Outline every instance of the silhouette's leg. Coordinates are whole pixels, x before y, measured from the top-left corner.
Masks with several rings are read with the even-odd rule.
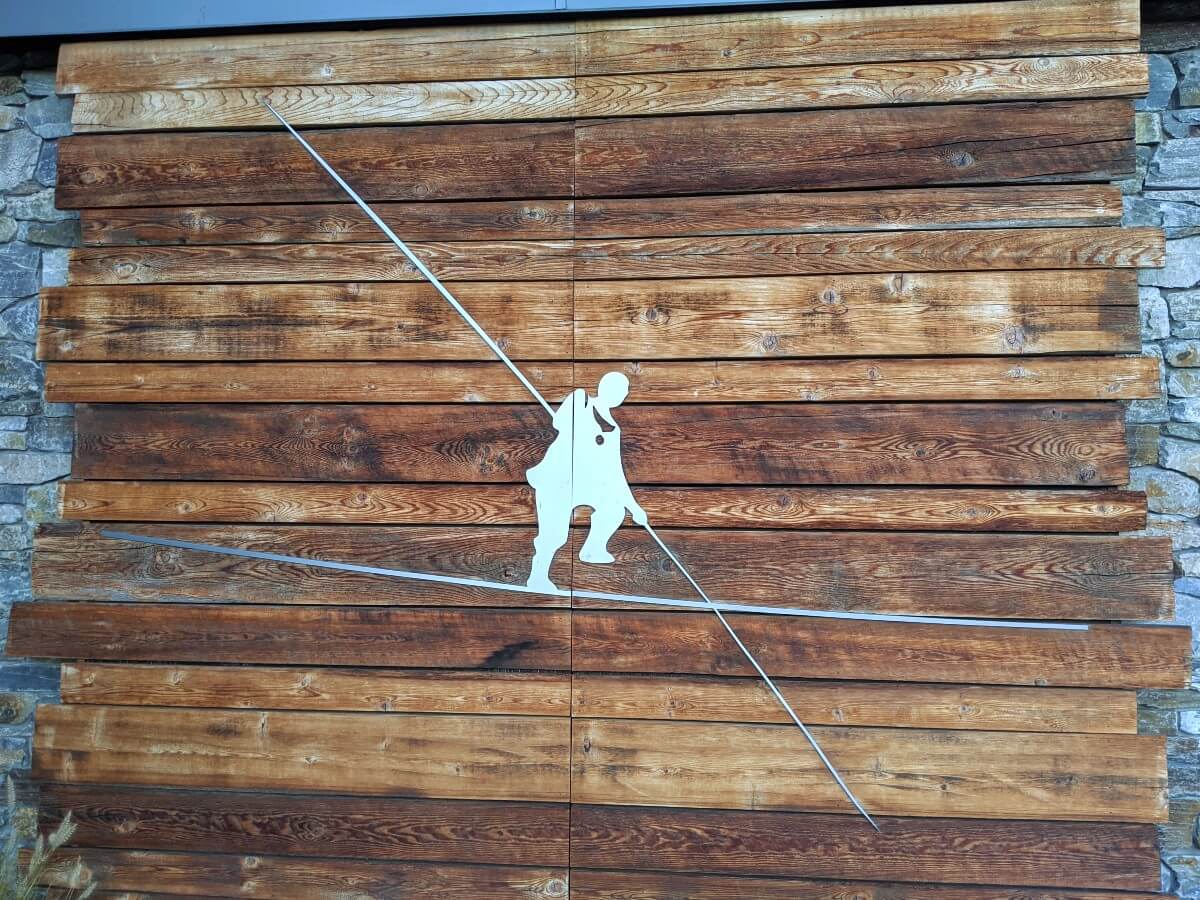
[[[556,553],[568,540],[571,510],[560,501],[555,505],[547,495],[548,491],[537,491],[535,501],[538,523],[538,533],[534,540],[534,554],[527,586],[544,590],[553,590],[557,588],[549,578],[549,571]]]
[[[614,562],[614,558],[607,548],[608,541],[624,521],[626,511],[624,507],[613,504],[595,508],[590,518],[590,526],[588,535],[578,557],[584,562],[602,564]]]

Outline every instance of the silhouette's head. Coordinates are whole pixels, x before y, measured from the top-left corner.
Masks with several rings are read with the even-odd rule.
[[[618,406],[626,399],[629,389],[629,380],[624,374],[615,371],[605,374],[600,380],[597,390],[597,399],[602,406],[610,409]]]

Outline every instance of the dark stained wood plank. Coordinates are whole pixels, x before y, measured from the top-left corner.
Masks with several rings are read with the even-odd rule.
[[[582,121],[576,129],[576,196],[650,195],[994,183],[999,182],[1106,181],[1133,171],[1132,112],[1128,100],[1091,100],[1037,103],[987,104],[651,118]],[[76,170],[69,168],[66,197],[75,197]]]
[[[998,355],[1088,352],[1140,352],[1134,272],[1108,269],[1004,272],[857,274],[754,278],[658,279],[631,281],[579,281],[574,283],[576,359],[629,360],[851,356]]]
[[[94,246],[152,244],[328,243],[381,242],[387,238],[354,204],[346,203],[241,206],[223,205],[84,210],[81,219],[84,244]],[[447,241],[460,240],[566,239],[573,236],[573,200],[533,199],[505,201],[476,201],[374,205],[375,211],[405,240]],[[981,219],[994,209],[993,215],[1025,216],[1034,224],[1110,224],[1109,199],[1092,188],[1060,188],[1057,195],[1030,194],[1019,198],[1036,206],[1034,210],[1022,211],[1017,204],[1010,209],[1004,195],[996,196],[993,204],[974,215]],[[1044,209],[1036,209],[1051,195],[1054,201]],[[972,214],[965,210],[959,214],[965,218]]]
[[[558,21],[446,26],[442,23],[399,29],[210,36],[199,38],[94,41],[64,44],[58,63],[58,92],[65,93],[130,90],[163,87],[304,85],[425,80],[433,73],[446,80],[565,76],[574,74],[574,24]]]
[[[1137,733],[1136,693],[1129,691],[892,683],[779,679],[776,683],[800,718],[808,724],[823,724],[1002,731],[1090,733]],[[579,672],[572,675],[572,710],[575,717],[766,723],[788,724],[791,720],[764,684],[756,678],[668,675],[629,675]],[[64,664],[64,699],[75,702],[67,687],[80,681]],[[138,703],[140,682],[122,678],[121,685],[129,683],[133,699],[110,702]],[[102,681],[109,669],[92,663]],[[120,690],[114,685],[104,696],[120,696]],[[157,679],[156,685],[168,681],[164,674]],[[138,675],[145,667],[131,667]]]
[[[531,803],[347,797],[287,794],[154,790],[46,783],[39,788],[41,821],[45,827],[54,828],[69,812],[76,827],[71,846],[140,850],[185,851],[204,848],[205,852],[361,859],[555,866],[568,865],[568,806]]]
[[[763,666],[775,677],[858,679],[951,683],[979,683],[1071,687],[1184,687],[1190,676],[1190,630],[1178,627],[1093,625],[1086,632],[816,620],[733,614],[727,617]],[[711,613],[573,611],[572,662],[574,671],[753,676],[753,672]]]
[[[408,281],[421,282],[425,280],[392,244],[372,243],[368,244],[313,244],[170,247],[90,248],[72,250],[69,271],[71,285],[130,284],[281,283]],[[539,281],[570,280],[572,271],[572,244],[568,241],[477,241],[415,244],[412,248],[443,281]]]
[[[1069,55],[1097,52],[1129,52],[1138,50],[1139,26],[1138,6],[1131,0],[1107,0],[1062,2],[988,2],[965,7],[951,3],[902,9],[895,7],[831,10],[794,9],[643,18],[581,20],[578,24],[578,74],[746,68],[919,59],[947,59],[1034,54]]]
[[[658,525],[687,527],[870,530],[1090,532],[1135,531],[1145,527],[1146,503],[1144,494],[1118,490],[1051,490],[856,488],[650,487],[638,490],[639,501]],[[219,522],[417,525],[535,525],[532,491],[523,485],[429,485],[304,483],[72,481],[63,484],[60,514],[66,519],[117,522]],[[587,511],[577,510],[576,522],[586,524]]]
[[[227,789],[284,790],[382,796],[565,802],[568,798],[569,722],[563,718],[208,710],[84,706],[40,706],[32,777],[47,781]]]
[[[469,670],[294,668],[234,666],[143,665],[76,662],[62,664],[62,702],[77,704],[320,711],[495,714],[501,715],[569,716],[571,707],[569,674],[560,672],[481,672]],[[1103,717],[1104,712],[1088,706],[1091,692],[1071,691],[1083,708],[1077,712],[1060,712],[1063,722]],[[1092,705],[1102,706],[1107,694]]]
[[[572,862],[578,867],[696,871],[726,874],[992,884],[1158,891],[1160,875],[1154,826],[1131,824],[1005,822],[967,819],[883,818],[879,834],[864,829],[852,817],[819,814],[805,815],[767,811],[729,811],[575,805],[572,810]],[[864,895],[857,885],[850,896]]]
[[[35,591],[42,598],[110,601],[165,601],[345,606],[433,606],[566,607],[569,599],[561,596],[501,591],[450,584],[439,584],[154,546],[104,537],[96,526],[48,526],[40,536]],[[143,525],[130,529],[140,534],[301,557],[468,578],[519,586],[526,582],[535,529],[530,527],[485,528],[475,521],[467,527],[432,528],[187,525]],[[554,578],[566,588],[570,579],[570,558],[564,551],[551,570]],[[468,498],[463,517],[469,519],[472,507]]]
[[[356,609],[213,605],[39,602],[20,605],[13,613],[7,652],[15,656],[145,661],[220,662],[302,665],[396,666],[495,669],[522,668],[569,669],[569,613],[561,611],[418,609]]]
[[[625,471],[631,483],[676,484],[818,484],[1105,485],[1125,483],[1128,467],[1122,408],[1117,404],[1064,403],[1056,404],[846,404],[634,406],[621,410]],[[156,405],[77,406],[75,476],[87,479],[469,482],[524,482],[526,470],[540,460],[553,437],[548,418],[540,407],[492,405],[484,418],[469,405],[384,406]]]
[[[573,869],[571,875],[571,897],[575,900],[628,900],[631,896],[641,900],[742,900],[751,896],[758,900],[833,900],[851,895],[858,900],[1112,900],[1112,895],[1104,891],[932,885],[928,884],[882,883],[696,875],[670,873],[597,871]],[[1121,900],[1175,900],[1159,893],[1132,893],[1121,895]]]
[[[429,284],[331,284],[50,287],[43,292],[39,352],[44,359],[93,360],[311,360],[492,360],[491,351]],[[488,332],[516,359],[570,359],[572,339],[572,284],[564,283],[515,282],[455,284],[456,296]]]
[[[1171,619],[1174,614],[1171,548],[1168,538],[1082,536],[846,533],[790,531],[662,530],[662,536],[714,600],[770,606],[796,606],[813,609],[971,617],[1037,619]],[[635,596],[693,598],[696,592],[642,529],[628,528],[619,530],[607,545],[617,561],[611,565],[573,564],[572,583],[576,589]],[[576,606],[623,608],[618,602],[575,599]]]
[[[907,231],[837,234],[689,237],[665,237],[578,241],[575,245],[575,276],[582,279],[699,278],[707,277],[791,275],[858,272],[1071,269],[1075,268],[1158,267],[1164,263],[1163,232],[1153,228],[1063,228],[1059,229],[973,229],[954,231]],[[111,251],[75,250],[74,261]],[[241,266],[234,262],[230,280],[240,278]],[[463,266],[464,273],[480,272],[469,262]],[[520,273],[526,270],[515,259],[511,266]],[[161,250],[161,255],[180,251]]]
[[[1155,822],[1166,820],[1166,739],[1148,735],[1073,735],[830,727],[817,726],[813,734],[862,803],[876,814],[1005,819]],[[795,726],[572,719],[572,801],[579,803],[855,813],[802,734]]]
[[[286,133],[233,133],[225,133],[77,136],[61,141],[56,201],[62,207],[172,205],[212,203],[341,202],[345,199],[341,190]],[[367,200],[417,201],[571,196],[574,132],[571,123],[522,123],[351,129],[309,133],[305,136]]]

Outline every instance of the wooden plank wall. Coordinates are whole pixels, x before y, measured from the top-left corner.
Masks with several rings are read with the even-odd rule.
[[[72,253],[69,286],[44,291],[41,339],[49,400],[78,403],[74,478],[62,498],[67,524],[43,528],[35,554],[35,602],[14,609],[8,653],[63,659],[63,703],[39,710],[33,774],[47,825],[73,811],[76,849],[109,896],[571,898],[578,900],[881,897],[951,899],[1146,897],[1160,885],[1154,825],[1167,817],[1163,739],[1136,734],[1135,689],[1186,683],[1187,630],[1134,624],[1172,617],[1171,558],[1165,539],[1121,535],[1143,525],[1145,497],[1130,491],[1121,401],[1157,395],[1158,369],[1139,352],[1136,267],[1162,263],[1157,231],[1119,228],[1120,194],[1110,183],[1134,168],[1131,100],[1147,88],[1135,0],[988,0],[984,2],[86,43],[63,48],[58,88],[74,95],[77,132],[62,142],[58,202],[82,209],[85,247]],[[440,275],[554,401],[617,368],[633,383],[620,411],[627,471],[652,519],[715,597],[770,606],[1093,622],[1088,632],[731,617],[883,828],[868,830],[709,615],[350,574],[107,540],[100,528],[523,584],[536,522],[524,474],[554,437],[545,416],[461,322],[261,109],[264,96],[291,117]],[[615,565],[585,565],[560,552],[552,574],[562,587],[689,598],[688,585],[638,529],[614,537]]]

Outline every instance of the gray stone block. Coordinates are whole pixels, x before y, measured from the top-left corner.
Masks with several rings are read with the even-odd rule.
[[[50,223],[35,222],[26,224],[23,238],[34,244],[58,247],[69,247],[78,246],[81,242],[81,223],[76,218]]]
[[[41,287],[55,287],[66,286],[67,282],[68,260],[68,250],[55,248],[42,251],[42,262]]]
[[[27,195],[8,198],[5,210],[8,215],[23,221],[54,222],[78,217],[78,213],[71,211],[63,211],[56,208],[54,188],[46,188]]]
[[[1170,853],[1164,856],[1163,862],[1170,868],[1176,879],[1178,893],[1182,900],[1194,900],[1200,896],[1200,851],[1192,850],[1191,851]]]
[[[23,522],[11,525],[0,525],[0,551],[23,551],[32,549],[33,529],[31,524]]]
[[[1200,187],[1200,138],[1190,138],[1170,139],[1160,145],[1155,152],[1146,172],[1145,185],[1148,189],[1173,188],[1193,188]]]
[[[1149,55],[1149,90],[1146,97],[1137,100],[1134,105],[1136,110],[1161,110],[1168,106],[1177,84],[1177,74],[1171,60],[1166,55],[1153,54]]]
[[[1130,487],[1135,490],[1142,490],[1146,493],[1148,508],[1150,512],[1194,516],[1200,513],[1200,483],[1178,472],[1165,470],[1155,467],[1140,467],[1132,470],[1130,474]]]
[[[12,524],[21,521],[24,517],[24,513],[25,509],[23,505],[0,503],[0,524]]]
[[[1123,208],[1122,225],[1138,227],[1156,227],[1162,225],[1162,214],[1159,205],[1141,196],[1123,196]]]
[[[1196,322],[1200,320],[1200,290],[1169,291],[1166,296],[1171,317],[1177,320]]]
[[[36,332],[39,312],[38,307],[38,300],[36,296],[23,300],[16,300],[0,311],[0,339],[8,338],[31,343],[36,340]]]
[[[0,482],[12,484],[35,485],[61,478],[70,473],[71,457],[69,453],[19,451],[0,451]]]
[[[1139,307],[1141,335],[1143,341],[1151,341],[1167,338],[1170,334],[1170,325],[1168,307],[1166,301],[1157,288],[1149,287],[1139,287]]]
[[[1163,437],[1160,442],[1159,464],[1166,468],[1180,472],[1194,478],[1200,478],[1200,444],[1174,437]]]
[[[1187,399],[1169,400],[1168,405],[1170,418],[1174,421],[1192,423],[1200,423],[1200,399],[1188,398]]]
[[[1166,422],[1169,418],[1168,400],[1164,397],[1134,400],[1129,403],[1126,414],[1126,422],[1133,424],[1149,424]]]
[[[0,131],[8,131],[21,125],[23,121],[20,112],[17,107],[7,106],[0,106]]]
[[[73,102],[70,96],[51,95],[30,102],[25,108],[25,119],[27,124],[36,134],[45,139],[52,139],[66,136],[71,133],[71,117]]]
[[[60,482],[47,482],[47,483],[30,487],[26,492],[25,504],[26,516],[30,522],[39,524],[51,522],[61,521],[60,504]]]
[[[26,433],[22,432],[0,432],[0,449],[7,450],[23,450],[28,448],[28,439]]]
[[[55,70],[51,68],[26,71],[22,73],[21,79],[25,92],[32,97],[40,97],[53,94],[55,90]]]
[[[0,416],[0,431],[23,431],[27,428],[28,420],[25,416]],[[1,498],[0,502],[4,502]]]
[[[0,76],[0,105],[23,105],[27,103],[29,98],[25,91],[19,75],[6,75]]]
[[[1158,144],[1163,138],[1163,130],[1161,113],[1145,111],[1135,113],[1135,143],[1140,144]]]
[[[1181,109],[1179,110],[1166,110],[1161,113],[1161,125],[1164,135],[1171,138],[1185,138],[1198,136],[1195,132],[1200,123],[1200,109]]]
[[[28,428],[29,444],[33,449],[66,452],[72,450],[74,429],[74,420],[70,418],[59,418],[35,417],[30,419]]]
[[[38,269],[40,253],[38,248],[18,242],[0,245],[0,298],[21,298],[36,294],[38,290]]]
[[[1200,397],[1200,369],[1170,369],[1167,373],[1167,390],[1170,396],[1183,398]]]
[[[12,485],[0,483],[0,503],[13,504],[23,504],[24,500],[24,496],[26,488],[20,485]]]
[[[1173,340],[1167,342],[1163,349],[1163,357],[1168,365],[1176,367],[1200,367],[1200,340]]]
[[[43,373],[37,363],[31,360],[9,355],[0,355],[0,400],[19,400],[39,397],[43,381]]]
[[[1139,269],[1139,284],[1171,288],[1188,288],[1200,283],[1200,237],[1185,237],[1166,241],[1166,255],[1165,266],[1160,269]]]
[[[13,219],[5,215],[0,215],[0,243],[4,243],[16,236],[18,229],[18,223]]]
[[[42,141],[37,135],[26,129],[22,128],[0,133],[0,191],[6,191],[21,186],[33,178]]]
[[[58,152],[58,141],[44,141],[41,147],[34,175],[35,181],[44,186],[53,186],[56,181]]]

